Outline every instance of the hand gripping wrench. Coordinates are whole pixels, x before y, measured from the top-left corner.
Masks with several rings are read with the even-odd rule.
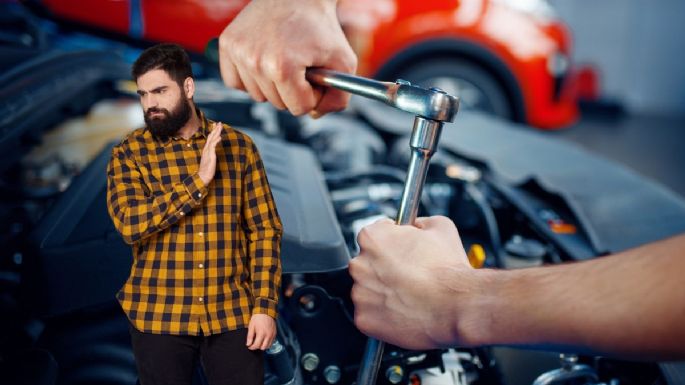
[[[382,102],[403,111],[413,113],[415,117],[410,142],[411,156],[400,205],[395,224],[402,225],[413,224],[416,218],[419,204],[430,160],[436,150],[442,128],[444,122],[452,122],[458,111],[459,99],[436,88],[426,89],[412,85],[405,80],[398,80],[394,83],[384,82],[323,69],[311,68],[306,71],[307,80],[311,83],[320,86],[332,87]],[[373,338],[368,338],[356,383],[358,385],[374,385],[381,362],[384,343]]]

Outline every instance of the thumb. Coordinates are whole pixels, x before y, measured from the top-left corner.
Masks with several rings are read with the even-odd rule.
[[[435,215],[437,216],[425,217],[419,217],[415,219],[414,226],[418,228],[426,230],[439,229],[445,230],[450,229],[454,229],[455,226],[451,219],[443,216]]]
[[[344,110],[348,104],[351,96],[348,92],[328,87],[320,97],[312,115],[316,117],[332,112]],[[334,52],[330,58],[321,66],[327,68],[344,73],[355,74],[357,66],[357,57],[348,43],[345,43],[342,48]]]
[[[416,218],[415,226],[421,230],[428,232],[443,239],[447,239],[463,248],[460,235],[453,221],[448,217],[436,215],[436,216]]]

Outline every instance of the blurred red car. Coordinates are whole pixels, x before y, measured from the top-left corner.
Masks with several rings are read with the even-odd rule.
[[[438,86],[461,97],[463,107],[480,109],[510,119],[547,129],[564,127],[574,122],[578,115],[570,57],[571,41],[568,29],[556,16],[546,0],[340,0],[338,10],[340,20],[351,44],[359,57],[358,74],[385,80],[403,78],[424,86]],[[91,26],[148,41],[178,42],[191,51],[202,52],[210,39],[218,35],[249,0],[184,0],[171,2],[164,0],[41,0],[41,5],[57,18]]]

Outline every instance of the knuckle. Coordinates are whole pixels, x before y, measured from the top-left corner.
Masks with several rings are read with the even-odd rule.
[[[223,30],[224,31],[220,34],[218,42],[220,53],[222,53],[226,54],[230,52],[231,44],[231,31],[228,27]]]
[[[354,319],[354,323],[355,325],[362,333],[367,334],[369,330],[368,319],[363,312],[358,310],[359,309],[355,309]]]
[[[266,74],[272,81],[281,83],[286,81],[290,78],[291,68],[289,63],[286,58],[270,56],[268,59],[263,62],[263,67]]]
[[[354,52],[350,49],[347,55],[345,55],[345,59],[343,60],[344,66],[346,66],[347,71],[351,73],[355,73],[358,65],[358,59]]]
[[[447,217],[443,216],[436,216],[431,219],[435,221],[435,223],[446,228],[456,228],[453,221]]]
[[[348,269],[349,273],[354,280],[358,273],[358,263],[359,265],[358,257],[356,257],[351,260],[348,265]],[[354,286],[352,289],[354,293]]]
[[[291,105],[288,109],[292,115],[297,116],[301,116],[305,114],[305,109],[300,106],[302,105],[293,105],[292,107]]]
[[[352,286],[350,293],[350,297],[355,304],[355,306],[360,299],[360,290],[359,286],[355,284],[355,285]]]
[[[357,242],[360,248],[361,247],[366,246],[370,244],[373,237],[373,228],[378,225],[377,223],[373,223],[371,224],[366,226],[361,229],[357,235]]]
[[[360,230],[357,236],[357,241],[360,247],[362,247],[368,243],[370,236],[369,232],[371,231],[369,229],[371,225],[365,227]]]

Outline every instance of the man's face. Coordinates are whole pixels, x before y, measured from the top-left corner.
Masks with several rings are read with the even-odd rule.
[[[163,140],[175,134],[187,123],[190,118],[191,110],[189,102],[181,87],[163,70],[159,69],[155,69],[147,72],[137,79],[138,92],[143,109],[145,121],[154,136]]]

